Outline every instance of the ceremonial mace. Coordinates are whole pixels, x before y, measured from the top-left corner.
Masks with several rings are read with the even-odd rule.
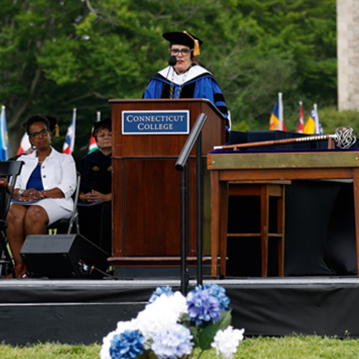
[[[335,134],[319,135],[286,139],[272,140],[262,141],[249,143],[245,143],[229,145],[218,146],[214,146],[214,150],[223,150],[232,149],[235,151],[244,148],[256,147],[276,145],[303,142],[317,141],[328,140],[329,144],[328,148],[334,148],[333,141],[340,149],[347,149],[351,147],[356,141],[356,137],[353,128],[347,126],[343,126],[336,129]]]

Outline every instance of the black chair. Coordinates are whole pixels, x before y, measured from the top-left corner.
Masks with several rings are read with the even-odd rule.
[[[15,279],[14,263],[8,246],[6,234],[7,225],[6,219],[9,209],[13,191],[17,177],[20,173],[24,162],[20,161],[0,161],[0,178],[7,181],[0,181],[0,252],[1,250],[0,259],[0,276],[6,275],[11,273]],[[6,185],[8,182],[9,186]]]
[[[75,192],[72,196],[74,204],[73,210],[70,219],[61,219],[53,223],[47,227],[47,231],[49,235],[62,234],[71,234],[75,224],[75,233],[80,235],[80,229],[79,225],[78,212],[77,206],[80,187],[81,176],[79,172],[77,172],[77,183]]]

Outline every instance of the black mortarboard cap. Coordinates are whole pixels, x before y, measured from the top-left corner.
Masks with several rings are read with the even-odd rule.
[[[191,34],[185,31],[181,32],[172,32],[164,33],[162,36],[168,41],[172,44],[184,45],[189,47],[192,49],[194,49],[193,54],[195,56],[199,55],[200,51],[199,46],[202,45],[203,41]]]

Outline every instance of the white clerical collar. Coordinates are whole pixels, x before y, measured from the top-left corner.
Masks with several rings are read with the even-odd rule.
[[[175,84],[180,85],[184,83],[184,81],[187,82],[201,75],[206,73],[211,74],[209,71],[202,67],[198,65],[190,67],[190,68],[186,73],[178,75],[174,70],[172,66],[169,66],[162,70],[158,72],[159,74],[168,80],[174,83]]]

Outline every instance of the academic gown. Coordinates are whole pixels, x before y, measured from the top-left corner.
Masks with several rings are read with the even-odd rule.
[[[181,87],[182,87],[179,98],[200,98],[209,99],[219,110],[228,119],[228,111],[223,94],[222,93],[220,87],[215,79],[209,71],[197,64],[193,64],[186,73],[179,75],[175,72],[173,67],[169,66],[157,73],[157,75],[151,79],[149,84],[144,94],[143,98],[147,99],[170,98],[170,94],[171,82],[174,87],[174,94],[173,98],[178,98],[178,94]]]
[[[94,205],[79,201],[78,206],[80,227],[80,231],[82,235],[100,247],[110,255],[111,253],[111,201],[101,202]],[[93,190],[106,194],[111,193],[111,155],[105,156],[101,151],[97,150],[80,159],[78,163],[78,170],[81,175],[80,191],[87,193]]]

